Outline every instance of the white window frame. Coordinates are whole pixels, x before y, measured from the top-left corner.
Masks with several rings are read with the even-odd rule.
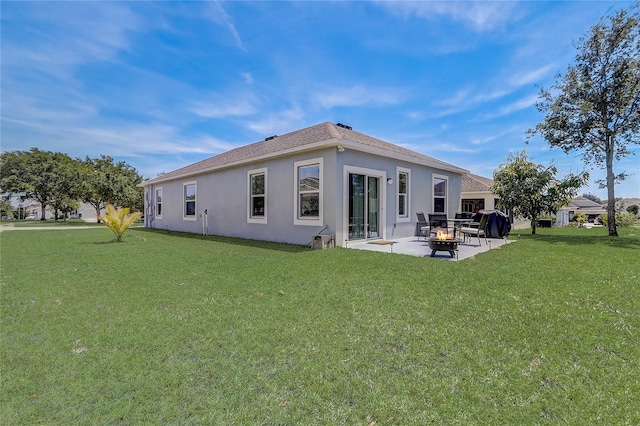
[[[324,205],[323,200],[323,189],[324,185],[323,166],[323,158],[316,158],[294,162],[294,166],[293,170],[294,174],[294,213],[294,225],[313,226],[323,226],[323,209]],[[318,217],[304,218],[299,217],[299,202],[300,198],[299,187],[299,168],[314,165],[319,165],[319,208]]]
[[[396,170],[396,212],[396,222],[411,222],[410,207],[411,180],[411,170],[407,168],[397,167]],[[400,212],[400,203],[399,199],[400,193],[399,191],[400,187],[400,180],[399,178],[401,173],[406,174],[407,178],[406,190],[405,197],[405,215],[401,216],[399,212]]]
[[[432,191],[432,209],[434,213],[440,213],[435,211],[435,199],[440,198],[444,199],[444,210],[442,213],[447,214],[448,210],[449,188],[449,177],[445,175],[433,174],[432,177],[432,183],[431,187]],[[435,189],[435,181],[436,179],[445,181],[445,195],[436,197],[434,189]]]
[[[247,223],[252,223],[267,224],[268,201],[267,197],[268,189],[268,172],[267,168],[261,168],[247,171]],[[254,195],[252,192],[251,178],[256,175],[264,175],[264,216],[252,216],[252,200]]]
[[[349,219],[349,174],[357,174],[380,179],[379,197],[379,210],[380,216],[378,236],[384,240],[387,236],[386,225],[387,180],[387,176],[386,171],[346,165],[343,168],[343,192],[344,196],[343,205],[343,229],[346,230],[344,240],[348,239]]]
[[[157,187],[159,188],[155,188],[155,194],[154,198],[155,208],[155,218],[160,219],[162,219],[162,208],[163,200],[162,202],[163,194],[163,188],[161,187]],[[158,193],[160,193],[160,198],[158,197]]]
[[[183,220],[196,221],[197,219],[197,197],[198,199],[197,192],[197,181],[190,181],[188,182],[183,182],[182,200],[183,210]],[[187,216],[186,207],[187,202],[186,197],[186,187],[193,185],[195,190],[194,210],[194,215]]]

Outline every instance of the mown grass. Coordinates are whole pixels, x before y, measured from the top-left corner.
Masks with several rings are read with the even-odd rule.
[[[48,219],[43,221],[41,220],[27,220],[2,221],[2,225],[12,226],[17,228],[22,227],[63,227],[86,226],[105,226],[100,224],[95,221],[89,222],[79,219],[70,219],[64,220],[60,219],[58,220]]]
[[[343,249],[313,252],[303,247],[135,229],[126,232],[123,243],[113,243],[110,231],[101,229],[1,233],[1,250],[2,423],[7,424],[150,424],[363,425],[488,424],[640,424],[640,340],[637,333],[640,326],[640,230],[622,227],[620,237],[612,240],[603,229],[538,229],[538,236],[512,235],[517,242],[461,262]]]

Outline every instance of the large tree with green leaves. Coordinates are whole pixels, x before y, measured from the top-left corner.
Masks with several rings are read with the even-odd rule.
[[[564,179],[560,180],[555,177],[557,170],[554,166],[547,167],[530,161],[525,150],[509,155],[507,162],[500,165],[493,177],[494,183],[491,189],[499,198],[498,207],[509,209],[514,215],[526,218],[531,221],[532,234],[536,233],[537,220],[543,214],[555,214],[563,206],[568,204],[582,186],[588,181],[589,175],[585,172],[567,175]]]
[[[556,83],[550,90],[542,88],[538,109],[546,114],[544,121],[529,131],[533,134],[540,133],[552,147],[559,147],[567,153],[574,151],[580,152],[585,162],[598,165],[606,170],[606,180],[599,185],[607,188],[607,209],[609,218],[608,231],[610,236],[617,236],[615,217],[615,183],[626,178],[625,172],[614,173],[613,162],[634,153],[629,148],[629,144],[640,144],[640,3],[636,2],[629,10],[622,10],[610,17],[601,19],[577,45],[578,52],[574,64],[569,66],[567,73],[556,77]]]
[[[15,151],[5,152],[0,155],[0,191],[10,193],[24,193],[24,197],[40,202],[42,211],[41,220],[45,220],[46,207],[54,204],[66,197],[72,197],[77,193],[76,186],[79,181],[77,163],[66,154],[56,152],[42,151],[36,148],[32,148],[28,151]]]
[[[108,204],[130,207],[141,209],[142,201],[142,189],[136,186],[143,181],[136,169],[124,162],[115,162],[113,158],[102,154],[99,158],[93,159],[87,157],[83,162],[83,180],[82,199],[93,206],[96,211],[96,215],[100,217],[100,212]]]

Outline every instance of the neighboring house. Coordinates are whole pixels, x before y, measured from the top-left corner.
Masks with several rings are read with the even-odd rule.
[[[42,216],[42,206],[40,202],[30,199],[24,197],[24,192],[23,195],[18,194],[8,197],[10,202],[16,211],[21,210],[21,219],[39,220]],[[77,219],[83,219],[90,222],[96,222],[97,220],[95,208],[89,204],[82,203],[77,210],[69,213],[68,218]],[[54,213],[49,205],[46,207],[45,214],[45,219],[54,219]],[[104,214],[105,209],[102,209],[100,214]]]
[[[462,181],[461,202],[460,211],[465,212],[470,212],[474,213],[480,210],[492,210],[497,209],[498,197],[489,190],[494,183],[492,179],[468,173],[462,177]]]
[[[498,203],[499,199],[490,189],[495,182],[491,179],[469,173],[462,177],[462,186],[460,211],[465,212],[470,212],[474,213],[483,210],[498,210]],[[522,218],[514,218],[512,214],[508,214],[512,224],[512,229],[520,229],[530,227],[530,221]]]
[[[92,205],[87,203],[84,203],[79,206],[77,210],[70,212],[69,217],[71,219],[81,219],[87,222],[97,222],[96,209]],[[101,216],[105,214],[105,209],[103,208],[100,212]]]
[[[416,212],[443,212],[452,218],[459,207],[462,176],[467,170],[353,130],[348,126],[327,122],[279,136],[268,137],[263,141],[240,147],[143,182],[145,193],[145,227],[306,245],[319,233],[334,236],[337,245],[345,245],[352,240],[401,238],[414,235],[417,221]]]
[[[566,206],[560,209],[556,217],[556,226],[562,226],[572,221],[576,213],[584,213],[587,217],[590,223],[598,222],[597,218],[602,215],[607,213],[606,209],[601,205],[585,197],[578,196],[572,199],[572,201]]]
[[[25,192],[9,195],[9,201],[13,207],[16,217],[20,219],[40,219],[42,216],[42,208],[41,203],[25,197]],[[45,218],[48,219],[53,218],[53,213],[47,209],[45,212]]]

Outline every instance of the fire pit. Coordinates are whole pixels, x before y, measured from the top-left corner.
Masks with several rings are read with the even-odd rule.
[[[454,258],[455,256],[455,252],[458,247],[458,241],[456,238],[444,231],[438,230],[436,237],[431,237],[429,240],[429,248],[432,250],[431,257],[434,257],[437,251],[448,251],[451,257]]]

